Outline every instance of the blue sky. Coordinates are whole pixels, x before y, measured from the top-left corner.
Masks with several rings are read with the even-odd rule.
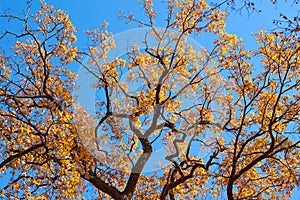
[[[144,18],[142,6],[137,4],[137,0],[123,1],[125,0],[87,0],[83,1],[59,0],[45,1],[57,8],[65,10],[71,17],[72,22],[79,29],[77,34],[78,40],[77,44],[83,48],[86,44],[86,37],[83,33],[87,30],[91,30],[98,27],[106,20],[109,24],[109,31],[115,34],[128,30],[132,28],[127,26],[124,21],[119,21],[117,15],[121,9],[126,13],[130,12]],[[252,34],[260,30],[260,29],[271,30],[275,28],[272,23],[273,19],[278,19],[280,13],[292,16],[296,9],[296,4],[293,8],[290,7],[292,0],[285,3],[283,1],[276,6],[272,4],[267,0],[257,2],[257,8],[262,10],[261,14],[254,13],[249,16],[244,10],[241,15],[239,13],[231,14],[228,18],[226,29],[228,32],[237,34],[240,38],[241,36],[246,44],[246,48],[251,49],[256,47],[255,40]],[[0,12],[10,10],[11,13],[19,13],[26,8],[25,1],[15,0],[0,0]],[[208,48],[212,48],[213,37],[208,34],[202,36],[204,37],[195,38],[199,43],[201,45]],[[161,1],[159,0],[154,1],[159,13],[165,13],[165,11],[159,6]],[[39,3],[37,0],[33,2],[32,9],[35,10],[39,7]],[[300,193],[298,190],[292,199],[295,200],[299,200]],[[163,16],[158,21],[157,26],[163,26]],[[73,69],[79,69],[78,65],[74,64]],[[0,29],[4,28],[0,20]],[[0,45],[5,45],[4,43],[0,43]]]

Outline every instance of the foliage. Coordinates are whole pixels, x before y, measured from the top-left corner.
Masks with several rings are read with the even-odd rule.
[[[76,29],[65,12],[41,1],[41,10],[34,15],[27,13],[23,17],[7,14],[1,16],[22,24],[22,32],[5,30],[0,38],[10,38],[15,41],[10,54],[3,51],[0,55],[0,173],[10,177],[10,181],[1,188],[1,195],[9,199],[15,198],[62,199],[83,198],[87,189],[94,188],[99,198],[130,199],[187,199],[221,197],[225,191],[227,199],[288,199],[299,182],[300,139],[300,98],[299,17],[290,20],[285,16],[281,16],[288,26],[276,20],[283,26],[272,32],[261,31],[256,34],[257,50],[246,50],[242,40],[235,35],[227,33],[225,28],[227,13],[225,8],[255,10],[254,3],[243,1],[239,6],[233,1],[210,4],[203,0],[168,0],[166,25],[163,30],[155,28],[156,13],[152,0],[144,0],[142,4],[148,21],[139,20],[132,14],[121,13],[121,17],[129,22],[152,28],[150,32],[159,45],[150,48],[145,37],[146,50],[137,46],[129,50],[127,56],[110,61],[106,57],[115,46],[112,34],[107,31],[107,24],[86,33],[89,37],[88,50],[77,50],[75,33]],[[96,102],[97,118],[93,119],[85,110],[79,107],[72,95],[76,74],[71,71],[68,65],[76,62],[85,68],[97,78],[96,88],[101,92],[102,97]],[[161,171],[141,173],[159,141],[164,146],[169,164],[161,163]],[[206,32],[215,34],[214,49],[196,49],[186,41],[190,34],[201,36]],[[194,147],[211,149],[208,157],[195,153]],[[136,82],[142,85],[137,89],[132,91],[129,84]],[[84,56],[88,57],[88,63],[82,61]],[[196,103],[185,106],[188,101]],[[253,60],[260,60],[259,64]]]

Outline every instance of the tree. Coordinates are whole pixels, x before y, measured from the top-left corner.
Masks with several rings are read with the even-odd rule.
[[[121,13],[122,17],[133,23],[148,27],[157,45],[152,47],[145,36],[146,49],[132,48],[124,57],[109,61],[106,56],[114,46],[113,36],[107,31],[107,24],[86,33],[90,39],[87,50],[80,49],[75,45],[76,29],[65,12],[41,1],[41,10],[34,15],[29,15],[29,10],[22,17],[6,13],[1,16],[23,26],[22,32],[4,31],[0,38],[9,38],[15,41],[10,53],[3,51],[0,57],[1,68],[0,75],[0,126],[1,150],[0,172],[11,179],[1,190],[1,195],[6,198],[48,198],[66,199],[77,198],[90,188],[97,192],[98,198],[129,199],[188,199],[218,197],[234,199],[288,199],[299,182],[300,114],[299,17],[289,20],[283,16],[288,25],[272,32],[261,31],[256,34],[258,49],[246,50],[241,39],[225,30],[226,13],[223,8],[238,8],[234,1],[226,1],[209,5],[204,1],[167,1],[166,26],[162,29],[154,28],[156,13],[152,1],[144,0],[143,6],[148,22],[137,19],[133,15]],[[77,76],[67,66],[75,61],[97,78],[96,88],[101,96],[96,102],[97,118],[93,119],[86,110],[77,106],[71,92],[76,89],[73,84]],[[166,159],[170,164],[160,163],[161,170],[144,174],[143,170],[159,141],[163,144],[167,153]],[[191,34],[200,35],[205,31],[216,35],[213,49],[196,49],[188,43],[187,37]],[[211,151],[208,157],[197,153],[199,149],[208,147]],[[242,7],[255,10],[254,3],[243,1]],[[130,83],[138,81],[142,86],[130,91]],[[83,56],[88,57],[88,62],[83,62]],[[261,59],[259,64],[253,61],[257,58]]]

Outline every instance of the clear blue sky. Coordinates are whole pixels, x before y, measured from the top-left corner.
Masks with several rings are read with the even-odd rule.
[[[132,12],[137,15],[143,17],[143,10],[141,6],[137,4],[137,0],[87,0],[83,1],[60,0],[45,1],[55,6],[55,8],[59,8],[67,11],[67,12],[71,17],[73,24],[77,26],[78,30],[77,36],[78,38],[78,45],[83,47],[86,43],[86,38],[84,34],[85,30],[91,30],[100,26],[105,20],[109,22],[109,30],[115,34],[132,28],[125,25],[125,21],[119,21],[117,15],[121,9],[125,12]],[[278,19],[280,13],[291,15],[295,12],[296,8],[290,8],[291,0],[287,3],[281,3],[276,6],[273,5],[267,0],[257,2],[257,8],[263,11],[259,14],[253,13],[250,17],[244,10],[242,14],[231,14],[227,23],[227,31],[231,33],[235,33],[244,39],[247,48],[256,48],[255,40],[251,33],[255,33],[261,29],[270,30],[275,28],[272,23],[272,19]],[[25,1],[17,0],[0,0],[0,12],[10,10],[11,13],[19,13],[26,8]],[[209,35],[205,35],[205,38],[195,38],[199,43],[205,47],[210,48],[212,45],[213,38]],[[160,13],[166,13],[163,9],[158,6],[162,0],[153,0]],[[39,1],[33,1],[32,9],[35,10],[39,7]],[[299,200],[300,193],[299,191],[294,194],[293,200]],[[0,30],[4,28],[0,20]],[[74,69],[78,69],[79,66],[73,65]],[[161,18],[157,21],[162,22],[164,18]],[[160,23],[155,26],[164,26]],[[0,43],[0,45],[5,45],[4,43]]]

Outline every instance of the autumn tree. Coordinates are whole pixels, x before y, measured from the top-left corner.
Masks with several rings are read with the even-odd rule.
[[[196,1],[190,0],[183,1],[171,0],[165,2],[167,15],[164,28],[155,28],[156,13],[152,0],[141,1],[147,19],[138,19],[132,14],[121,13],[120,17],[129,23],[149,27],[149,33],[145,37],[143,49],[136,45],[127,50],[127,54],[113,60],[108,59],[109,52],[115,48],[113,35],[107,31],[107,24],[86,33],[89,39],[88,49],[76,47],[76,30],[67,13],[41,1],[41,10],[32,15],[28,9],[23,16],[4,13],[0,16],[21,26],[23,31],[2,30],[0,39],[10,38],[14,45],[8,50],[3,48],[0,57],[0,148],[0,172],[8,181],[0,187],[2,197],[9,199],[79,199],[91,195],[86,190],[93,190],[98,199],[194,199],[198,198],[257,199],[288,199],[299,182],[300,138],[300,100],[299,19],[296,15],[292,20],[282,14],[282,20],[276,20],[277,28],[272,32],[261,31],[256,33],[257,49],[247,51],[241,38],[226,32],[226,16],[233,10],[257,11],[254,2],[242,1],[238,4],[229,0],[219,3],[209,3],[203,0]],[[101,96],[95,100],[96,118],[80,106],[73,95],[77,74],[70,70],[70,63],[79,65],[90,73],[97,81],[93,86]],[[187,41],[191,33],[200,37],[206,32],[215,34],[213,49],[197,49]],[[161,170],[144,173],[145,167],[160,144],[167,154],[162,162],[157,164]],[[149,43],[150,36],[156,41],[154,46]],[[209,148],[208,155],[199,150]],[[131,89],[137,82],[139,87]]]

